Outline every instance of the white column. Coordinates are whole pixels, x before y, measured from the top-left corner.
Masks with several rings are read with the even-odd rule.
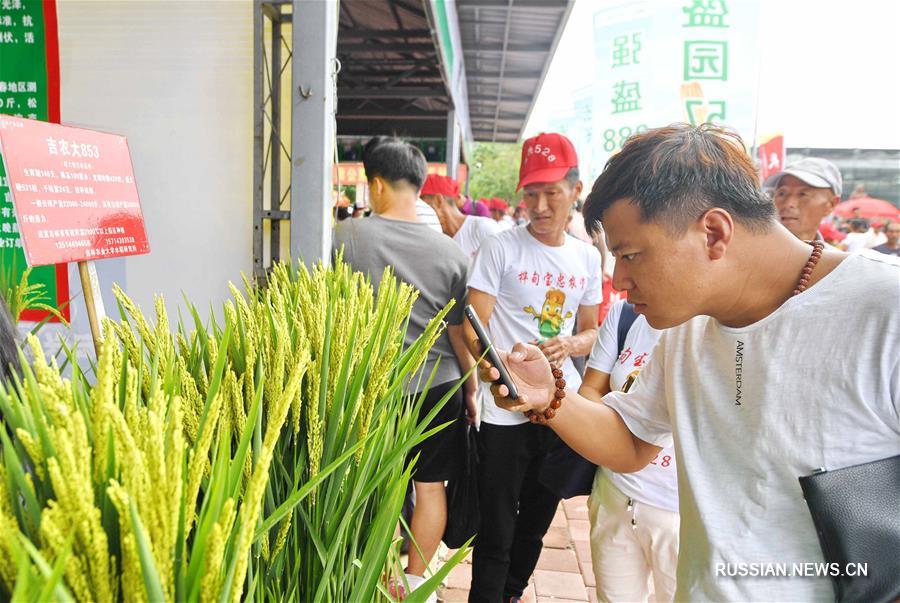
[[[447,173],[452,178],[456,179],[457,169],[459,165],[460,145],[460,129],[457,123],[456,114],[455,110],[451,109],[448,111],[447,122],[446,155]]]
[[[290,250],[293,259],[302,258],[307,265],[330,256],[332,215],[332,173],[335,133],[334,109],[336,105],[335,90],[336,51],[338,16],[338,3],[332,0],[324,1],[293,0],[292,33],[292,138]]]

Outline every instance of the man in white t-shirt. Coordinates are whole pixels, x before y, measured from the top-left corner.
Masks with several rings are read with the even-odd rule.
[[[566,229],[569,234],[589,244],[593,244],[593,240],[586,230],[582,209],[583,203],[579,200],[570,215],[570,220]]]
[[[597,596],[600,601],[647,602],[652,588],[656,602],[672,601],[675,592],[678,549],[679,513],[675,453],[673,447],[664,447],[645,468],[633,473],[620,473],[601,468],[597,470],[589,502],[590,538]],[[623,300],[613,304],[602,324],[578,394],[597,403],[611,391],[628,392],[649,361],[662,332],[650,326],[644,317],[635,313],[632,305]]]
[[[527,226],[517,226],[484,240],[469,275],[469,300],[497,346],[507,350],[515,341],[535,341],[549,360],[563,369],[569,382],[576,385],[581,380],[570,357],[588,355],[596,337],[597,305],[600,300],[600,258],[598,250],[564,233],[569,213],[583,187],[578,176],[576,151],[570,141],[560,134],[542,134],[523,143],[519,188],[524,188],[523,200],[532,220]],[[503,410],[492,404],[486,404],[478,436],[480,457],[479,477],[481,524],[474,546],[470,602],[490,602],[519,600],[540,556],[543,539],[561,498],[542,484],[541,473],[547,451],[559,441],[551,431],[530,423],[522,413]],[[476,357],[481,356],[475,333],[467,323],[467,338]],[[577,321],[577,334],[572,334]]]
[[[439,220],[443,232],[455,241],[470,260],[473,260],[484,239],[502,230],[493,219],[479,216],[462,214],[457,203],[459,195],[459,184],[450,177],[432,174],[427,177],[420,194],[422,199],[433,208]]]
[[[868,226],[865,220],[858,218],[854,218],[849,221],[850,231],[842,242],[845,250],[849,253],[856,253],[866,248],[871,236],[867,233]]]
[[[896,456],[900,446],[900,261],[866,252],[851,255],[803,242],[776,222],[774,206],[759,190],[755,168],[739,137],[706,124],[696,127],[681,125],[650,130],[630,138],[596,181],[585,208],[586,223],[601,220],[610,248],[617,257],[614,281],[653,328],[665,329],[653,356],[629,393],[611,392],[601,405],[588,401],[570,389],[548,425],[579,453],[617,472],[643,469],[665,446],[676,446],[681,524],[676,601],[809,601],[835,598],[829,576],[817,571],[825,561],[798,479],[821,468],[832,470]],[[522,394],[517,402],[506,398],[505,386],[491,386],[498,405],[509,410],[546,412],[556,391],[550,367],[538,348],[519,342],[504,359]],[[881,575],[885,601],[900,596],[898,577]],[[479,374],[486,380],[497,380],[497,368],[483,366]],[[884,561],[874,557],[852,559],[871,568]]]
[[[433,208],[425,201],[421,198],[417,198],[415,205],[415,208],[417,221],[421,222],[429,226],[433,231],[442,232],[441,224],[437,215]]]
[[[508,215],[509,205],[504,199],[495,197],[488,200],[491,213],[493,219],[499,226],[501,230],[506,230],[517,225],[513,219]]]

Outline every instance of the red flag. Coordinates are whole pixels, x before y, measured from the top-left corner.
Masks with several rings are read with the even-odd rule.
[[[758,147],[758,152],[760,163],[761,182],[765,180],[768,176],[783,170],[785,157],[784,136],[779,134],[767,140]]]

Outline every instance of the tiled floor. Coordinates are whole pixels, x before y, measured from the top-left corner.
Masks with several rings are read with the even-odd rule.
[[[590,556],[589,535],[589,525],[587,513],[587,497],[577,497],[562,503],[544,540],[544,548],[531,582],[523,597],[525,603],[597,602]],[[466,601],[471,577],[470,557],[453,569],[439,597],[444,603],[458,603]]]

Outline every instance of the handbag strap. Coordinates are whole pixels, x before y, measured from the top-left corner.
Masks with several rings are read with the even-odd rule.
[[[622,353],[627,335],[631,327],[638,316],[634,309],[634,305],[626,301],[623,304],[617,327],[617,357]]]

